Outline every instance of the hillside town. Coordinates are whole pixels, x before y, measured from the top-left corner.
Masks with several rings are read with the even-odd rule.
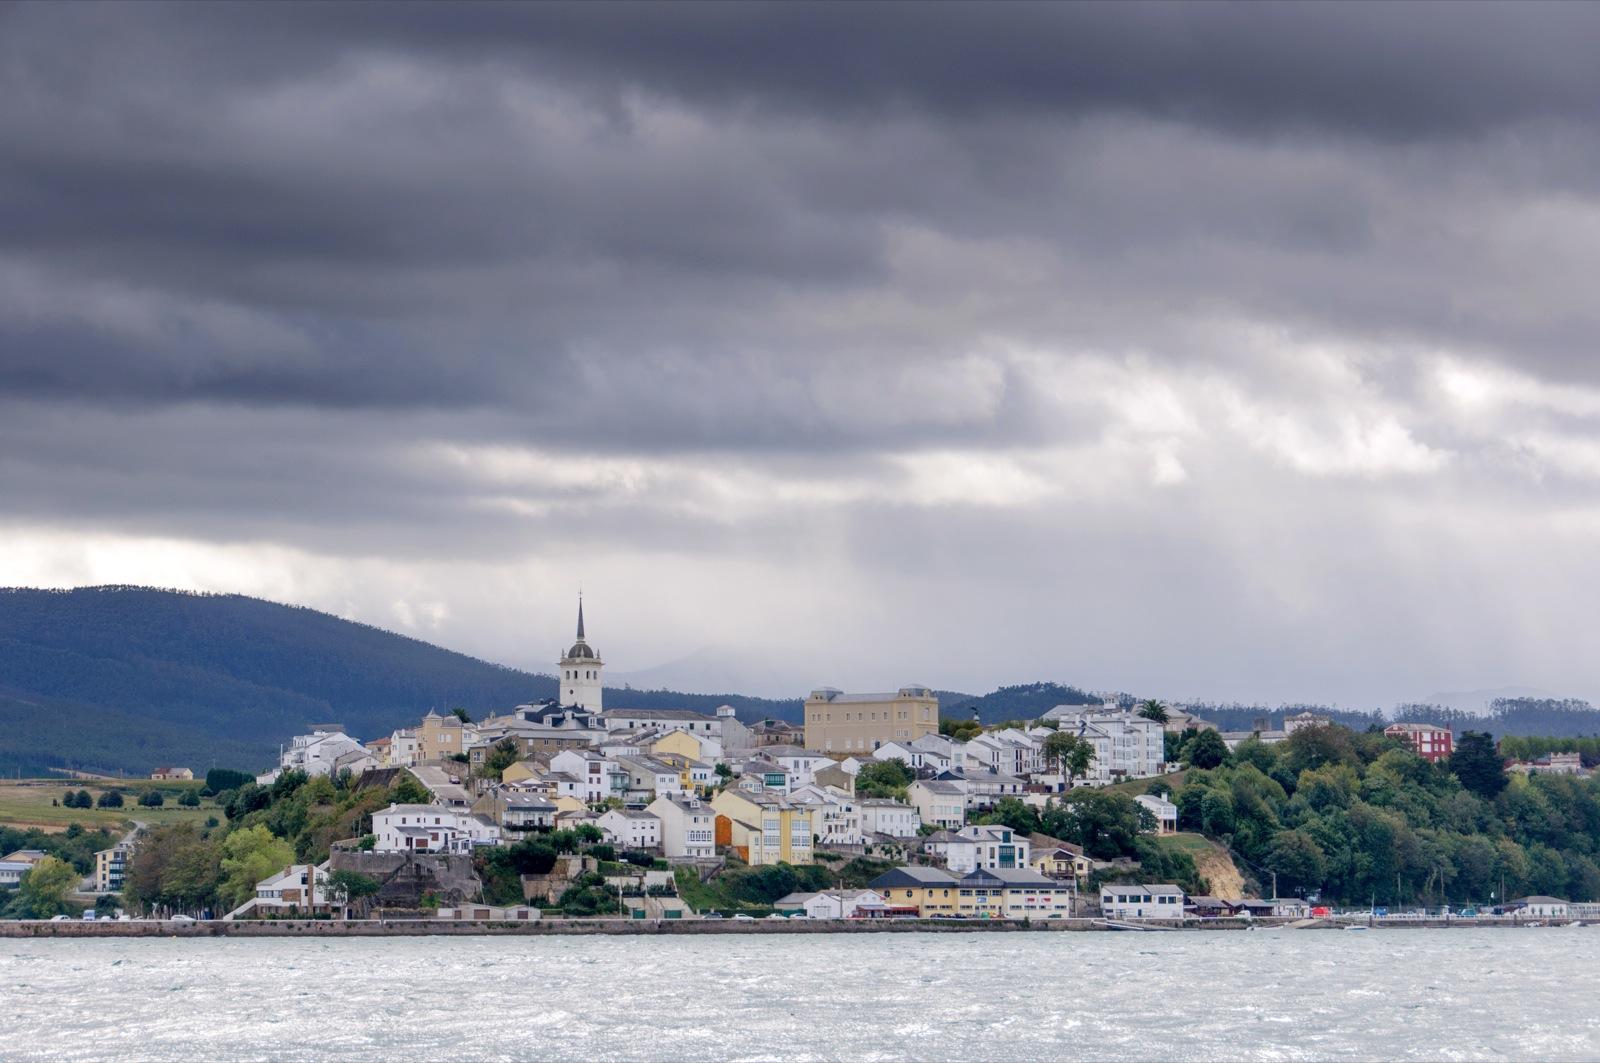
[[[1337,729],[1309,710],[1229,733],[1178,707],[1124,699],[1057,705],[1033,719],[989,725],[940,717],[939,701],[930,687],[909,685],[874,694],[815,688],[797,725],[775,719],[744,721],[726,704],[716,710],[605,708],[604,660],[588,640],[581,601],[574,640],[555,662],[560,696],[473,719],[464,710],[429,711],[413,724],[361,742],[336,723],[314,725],[281,748],[278,764],[217,784],[229,818],[269,816],[249,828],[263,844],[253,860],[235,859],[261,876],[237,884],[225,908],[164,895],[149,900],[166,915],[227,920],[359,917],[535,921],[552,916],[689,920],[697,918],[1098,920],[1105,925],[1204,919],[1310,920],[1330,915],[1311,877],[1273,853],[1269,869],[1218,843],[1225,831],[1194,771],[1318,743]],[[81,889],[88,896],[119,896],[147,834],[136,830],[101,851]],[[1394,723],[1377,738],[1424,765],[1442,765],[1455,750],[1449,728]],[[343,810],[324,830],[325,842],[291,848],[275,835],[307,810],[283,814],[276,805],[316,794],[309,804]],[[1500,900],[1494,911],[1516,918],[1600,914],[1547,894]],[[1508,761],[1505,775],[1588,778],[1576,753]],[[1065,822],[1061,812],[1091,813],[1121,840],[1103,846],[1049,832]],[[19,850],[0,860],[0,889],[16,884],[45,853]],[[160,767],[151,782],[191,783],[189,767]],[[1279,896],[1279,868],[1305,896]]]

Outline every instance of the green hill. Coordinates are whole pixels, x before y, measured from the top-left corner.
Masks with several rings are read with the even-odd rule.
[[[172,762],[203,771],[210,766],[264,767],[274,759],[278,745],[315,722],[340,722],[357,737],[375,737],[414,721],[431,707],[463,706],[475,716],[556,695],[555,678],[504,667],[330,614],[238,595],[210,595],[114,585],[69,591],[0,588],[0,774],[40,774],[51,768],[139,772]],[[607,706],[710,709],[733,703],[743,718],[799,718],[799,702],[607,688]]]

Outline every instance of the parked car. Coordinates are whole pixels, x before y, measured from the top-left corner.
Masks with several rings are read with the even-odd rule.
[[[70,921],[70,916],[63,914],[58,914],[51,917],[49,921],[54,922],[59,922]]]
[[[754,921],[754,917],[743,913],[738,913],[731,917],[735,920]]]
[[[168,921],[183,923],[192,923],[196,921],[192,916],[180,914],[169,917]]]

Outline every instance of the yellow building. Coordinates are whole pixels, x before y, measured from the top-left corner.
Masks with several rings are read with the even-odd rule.
[[[1029,867],[1049,878],[1061,880],[1068,879],[1078,881],[1086,881],[1091,869],[1091,862],[1083,853],[1061,845],[1042,845],[1030,851]]]
[[[450,757],[464,753],[467,745],[467,736],[475,732],[454,714],[442,716],[431,710],[417,728],[418,753],[419,761],[425,764],[438,764]]]
[[[795,806],[784,798],[770,794],[729,789],[718,794],[709,803],[718,816],[716,827],[719,841],[732,846],[751,867],[781,862],[800,865],[813,864],[814,827],[811,808]],[[722,838],[725,818],[728,838]]]
[[[959,886],[957,877],[941,869],[919,866],[905,866],[892,869],[871,882],[867,887],[883,897],[885,905],[895,914],[915,914],[923,918],[939,915],[958,915],[959,897]]]
[[[501,778],[503,783],[509,784],[524,782],[530,779],[540,779],[546,776],[547,770],[534,761],[528,760],[522,760],[514,763],[503,770]]]
[[[674,754],[692,760],[704,761],[710,759],[705,743],[701,738],[682,730],[673,730],[667,732],[650,745],[650,753],[659,757],[665,754]]]
[[[1028,869],[987,869],[979,868],[967,874],[956,884],[958,893],[957,914],[969,918],[1047,919],[1070,916],[1074,887],[1070,881],[1050,879],[1039,873]]]
[[[911,741],[938,730],[938,700],[929,688],[909,685],[893,693],[848,694],[833,688],[815,689],[805,702],[805,749],[815,752],[845,754],[868,753],[886,743]]]

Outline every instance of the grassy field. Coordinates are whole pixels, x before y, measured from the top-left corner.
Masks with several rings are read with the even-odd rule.
[[[202,782],[154,782],[147,780],[120,780],[113,784],[80,780],[0,780],[0,825],[40,828],[49,831],[63,830],[73,822],[89,827],[116,828],[135,819],[154,825],[188,821],[202,822],[209,816],[221,817],[221,811],[213,800],[203,797],[200,807],[183,807],[176,804],[177,797],[187,790],[200,790]],[[70,808],[58,804],[68,791],[87,790],[93,798],[111,787],[122,792],[125,804],[122,808]],[[166,802],[159,808],[139,806],[139,795],[151,789],[161,790]]]
[[[1164,782],[1173,789],[1179,789],[1182,785],[1186,774],[1185,770],[1170,774],[1156,777],[1135,779],[1110,785],[1104,788],[1111,792],[1123,793],[1131,796],[1135,796],[1146,793],[1150,785],[1158,779]]]

